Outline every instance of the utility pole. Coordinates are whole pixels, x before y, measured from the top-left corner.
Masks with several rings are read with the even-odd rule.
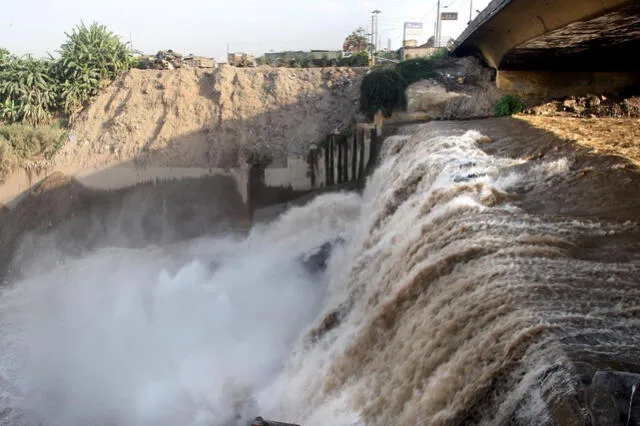
[[[381,12],[382,11],[375,9],[372,13],[372,20],[373,31],[372,31],[374,35],[373,38],[373,44],[374,54],[377,50],[378,46],[378,35],[379,37],[378,28],[378,16]],[[376,25],[373,25],[374,21]]]
[[[441,4],[440,0],[437,0],[437,5],[436,28],[434,38],[434,47],[439,47],[440,41],[440,24],[441,26],[440,19],[440,4]]]
[[[372,54],[376,53],[375,52],[375,45],[374,41],[375,33],[375,15],[372,14],[371,19],[371,30],[370,49]]]
[[[473,13],[473,0],[470,0],[470,14],[469,23],[471,23],[473,19],[472,17]]]

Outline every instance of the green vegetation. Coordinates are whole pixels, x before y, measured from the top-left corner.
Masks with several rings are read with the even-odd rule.
[[[16,166],[30,160],[41,158],[48,160],[65,142],[67,135],[65,130],[50,124],[54,122],[71,122],[94,95],[119,76],[131,68],[134,62],[133,53],[117,36],[107,30],[105,26],[95,23],[87,27],[83,23],[72,30],[59,51],[59,58],[36,59],[29,55],[19,57],[11,54],[5,49],[0,49],[0,178]]]
[[[338,66],[359,67],[364,67],[369,66],[369,54],[366,52],[358,52],[349,56],[338,59]]]
[[[52,68],[52,62],[44,60],[35,59],[31,57],[19,58],[9,56],[0,65],[0,119],[10,122],[24,122],[34,125],[45,124],[51,120],[52,115],[51,111],[56,107],[57,87]]]
[[[21,123],[13,123],[15,124],[0,125],[0,181],[16,167],[30,161],[41,159],[49,160],[63,145],[68,137],[68,133],[65,129],[55,125],[41,126],[33,126],[29,124]]]
[[[427,58],[420,58],[407,60],[399,63],[394,68],[381,68],[374,70],[365,76],[361,85],[360,98],[360,109],[370,120],[377,111],[382,111],[385,116],[389,116],[396,110],[405,110],[407,101],[405,92],[408,86],[418,81],[438,77],[433,67],[436,60],[447,54],[446,52]]]
[[[134,63],[134,59],[132,53],[127,46],[120,41],[119,37],[108,31],[105,26],[95,23],[88,27],[82,24],[73,30],[72,34],[67,34],[67,41],[60,47],[60,58],[56,63],[56,75],[60,90],[59,107],[68,115],[72,117],[79,112],[92,96],[96,95],[100,89],[131,68]]]
[[[50,123],[54,116],[61,116],[72,119],[99,90],[131,67],[133,63],[133,54],[120,39],[101,25],[95,23],[88,27],[82,24],[68,34],[66,42],[61,46],[59,58],[37,59],[30,56],[18,57],[10,54],[4,49],[0,51],[0,120],[10,123],[22,122],[36,126]]]
[[[401,62],[397,65],[396,70],[405,82],[407,86],[420,80],[432,78],[437,75],[433,69],[433,59],[429,58],[419,58],[417,59],[411,59]]]
[[[343,51],[348,52],[354,53],[365,52],[369,50],[371,46],[368,36],[366,35],[366,31],[364,27],[360,27],[347,36],[343,44]]]
[[[501,98],[496,105],[494,109],[494,115],[498,117],[503,116],[509,116],[515,114],[520,113],[524,108],[523,104],[519,97],[512,95],[506,95]]]
[[[406,108],[406,97],[405,90],[407,86],[406,82],[397,70],[393,69],[379,69],[373,71],[364,77],[361,87],[360,105],[361,111],[371,118],[378,110],[382,110],[383,114],[388,117],[395,110]]]

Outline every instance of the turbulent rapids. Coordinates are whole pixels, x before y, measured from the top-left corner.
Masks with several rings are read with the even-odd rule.
[[[550,424],[569,417],[586,423],[590,417],[580,396],[597,370],[633,368],[640,356],[640,261],[636,245],[624,241],[625,236],[637,233],[637,223],[535,213],[527,209],[521,197],[548,189],[572,170],[571,157],[532,162],[489,154],[482,148],[492,141],[479,131],[432,124],[410,127],[385,141],[379,165],[361,195],[343,193],[320,196],[304,207],[292,209],[270,225],[253,229],[248,237],[203,238],[183,244],[143,249],[106,249],[68,260],[46,275],[30,275],[7,287],[0,298],[0,385],[4,425],[243,425],[256,415],[305,425]],[[324,250],[310,270],[306,261],[320,246]]]

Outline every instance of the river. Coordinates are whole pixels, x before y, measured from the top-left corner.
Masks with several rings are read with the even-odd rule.
[[[246,238],[232,235],[144,249],[105,248],[64,262],[46,274],[31,274],[7,287],[0,298],[0,385],[4,424],[89,425],[238,425],[255,415],[312,426],[337,425],[549,424],[560,419],[588,419],[584,404],[572,397],[583,392],[596,370],[612,368],[638,369],[640,354],[640,234],[637,223],[622,214],[604,214],[597,194],[607,201],[607,190],[580,193],[576,169],[585,155],[548,146],[548,155],[536,158],[508,155],[496,145],[542,143],[530,133],[519,133],[501,121],[410,125],[384,142],[380,162],[362,194],[344,193],[321,195],[305,206],[292,209],[271,224],[254,228]],[[338,237],[345,241],[335,246],[324,272],[313,273],[303,268],[299,257]],[[600,206],[593,215],[581,207],[590,203]],[[623,198],[611,211],[621,211],[624,203],[638,203]],[[625,209],[632,219],[638,210]]]

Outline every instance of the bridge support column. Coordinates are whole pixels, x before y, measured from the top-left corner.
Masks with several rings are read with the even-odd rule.
[[[635,86],[640,88],[640,72],[577,72],[535,71],[520,71],[498,70],[496,82],[498,87],[508,93],[516,94],[523,97],[546,98],[557,98],[561,97],[622,91]]]

